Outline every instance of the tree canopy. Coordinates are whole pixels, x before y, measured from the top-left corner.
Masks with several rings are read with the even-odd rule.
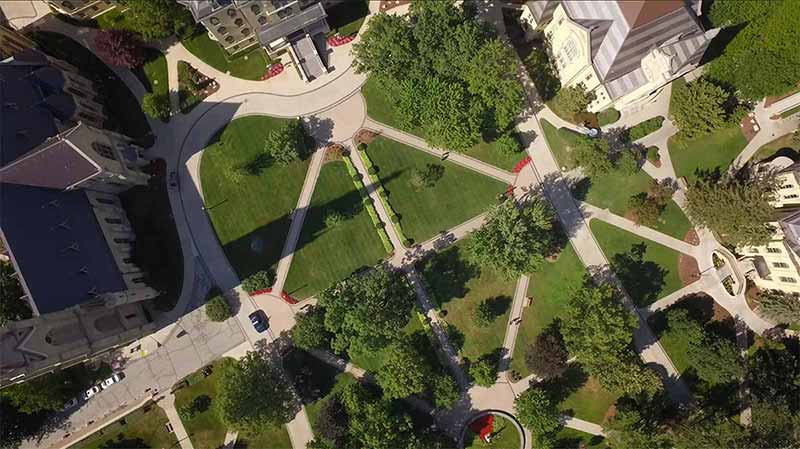
[[[471,257],[477,265],[491,267],[509,279],[515,278],[522,274],[538,271],[547,255],[553,250],[553,224],[554,216],[551,206],[539,196],[534,196],[531,201],[518,207],[513,199],[506,200],[489,211],[486,224],[472,234],[467,247]]]
[[[121,2],[128,8],[125,13],[126,18],[135,30],[148,40],[165,38],[174,35],[182,38],[187,36],[193,32],[195,24],[190,12],[183,6],[172,0],[124,0]]]
[[[109,64],[130,69],[137,67],[143,64],[145,60],[145,56],[141,41],[134,33],[124,30],[101,30],[96,34],[94,43],[98,54],[103,60]]]
[[[288,165],[296,161],[301,160],[306,158],[309,152],[308,143],[307,145],[308,136],[300,119],[292,119],[285,123],[278,129],[270,132],[265,139],[265,153],[269,154],[274,161],[281,165]]]
[[[221,295],[218,294],[214,296],[206,303],[205,308],[206,314],[210,321],[221,322],[231,317],[232,312],[230,306],[225,298]]]
[[[27,414],[33,414],[43,411],[56,411],[61,409],[65,403],[81,387],[74,383],[70,376],[64,371],[56,371],[22,383],[10,386],[0,390],[0,395],[9,401],[21,412]]]
[[[428,386],[431,376],[431,370],[419,351],[407,341],[401,340],[391,344],[385,351],[385,362],[378,371],[378,381],[387,399],[397,399],[424,392]]]
[[[767,172],[743,169],[739,175],[723,174],[719,181],[707,176],[699,178],[688,190],[686,194],[688,214],[696,224],[715,230],[725,242],[738,246],[758,246],[766,244],[771,240],[774,230],[770,224],[774,219],[774,208],[771,203],[774,199],[779,186],[776,177]]]
[[[556,435],[562,426],[560,422],[560,413],[556,406],[550,399],[545,391],[541,388],[536,386],[532,386],[517,397],[514,403],[514,411],[521,424],[529,430],[534,440],[534,447],[552,447],[552,443],[555,441]]]
[[[295,315],[296,323],[292,330],[292,339],[295,345],[303,349],[322,348],[328,347],[332,334],[325,328],[325,312],[323,308],[315,306],[311,306],[304,313]]]
[[[15,321],[32,317],[32,312],[28,304],[23,298],[24,292],[20,283],[16,275],[16,272],[12,264],[6,261],[0,261],[0,326],[4,326],[7,321]]]
[[[768,318],[779,323],[791,324],[800,322],[800,294],[796,293],[789,293],[776,290],[766,290],[761,292],[759,296],[760,312]]]
[[[670,105],[675,123],[680,131],[680,136],[691,139],[706,135],[724,126],[726,121],[726,114],[724,106],[729,96],[721,87],[701,78],[688,84],[682,88],[674,90]]]

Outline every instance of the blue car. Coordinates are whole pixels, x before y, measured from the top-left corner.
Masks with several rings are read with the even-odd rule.
[[[250,314],[249,317],[251,323],[256,331],[259,333],[266,331],[268,327],[266,314],[261,310],[257,310]]]

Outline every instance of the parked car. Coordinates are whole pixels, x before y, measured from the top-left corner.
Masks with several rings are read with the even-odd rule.
[[[85,393],[85,399],[89,399],[102,390],[99,386],[95,385],[88,389]]]
[[[110,377],[101,382],[100,386],[104,389],[108,388],[111,385],[120,381],[124,378],[124,374],[120,372],[121,373],[115,373]]]
[[[268,327],[266,314],[261,310],[257,310],[250,314],[249,317],[251,323],[256,331],[260,333],[266,331]]]
[[[178,186],[178,179],[177,172],[172,170],[169,174],[169,183],[170,187],[175,188],[179,187]]]
[[[62,411],[67,411],[73,408],[78,405],[79,401],[78,398],[72,398],[66,402],[63,407]]]

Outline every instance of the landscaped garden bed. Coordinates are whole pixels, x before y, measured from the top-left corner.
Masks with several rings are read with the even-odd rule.
[[[522,436],[515,425],[507,418],[503,416],[493,414],[489,414],[478,418],[469,423],[465,429],[463,445],[464,449],[492,448],[501,449],[520,449],[522,444]]]
[[[223,73],[239,78],[250,80],[259,80],[266,73],[270,60],[262,47],[256,46],[232,56],[228,56],[218,43],[210,39],[206,30],[201,28],[197,33],[181,42],[186,49],[204,62]]]
[[[374,265],[382,260],[387,253],[363,203],[365,201],[355,187],[344,163],[340,160],[330,160],[323,165],[315,187],[313,196],[305,217],[286,283],[286,292],[299,299],[310,297],[361,268]]]
[[[227,257],[241,280],[258,271],[276,267],[290,224],[289,217],[297,203],[309,164],[309,159],[293,162],[286,166],[275,164],[264,167],[259,175],[242,174],[239,168],[263,156],[266,136],[272,131],[279,129],[288,120],[263,116],[252,116],[237,119],[229,123],[208,146],[203,153],[200,171],[204,200],[208,214]]]
[[[498,194],[502,193],[506,186],[500,182],[450,162],[441,160],[421,151],[383,137],[378,137],[367,147],[366,154],[374,164],[376,173],[388,195],[388,201],[398,218],[405,235],[414,242],[423,242],[486,211],[488,207],[496,202]],[[429,165],[444,167],[441,176],[432,187],[418,187],[413,184],[412,179],[418,171],[427,170]]]
[[[219,88],[219,84],[212,79],[204,75],[188,63],[182,61],[178,61],[179,101],[180,108],[182,113],[188,113],[198,104],[206,98],[216,92]]]
[[[639,123],[627,130],[626,134],[627,140],[634,142],[651,134],[661,128],[664,118],[665,117],[658,116]]]
[[[595,219],[590,221],[591,230],[601,247],[618,277],[636,305],[640,307],[646,306],[667,295],[683,287],[679,274],[678,261],[680,253],[672,249],[651,241],[641,238],[636,235],[599,220]]]
[[[430,295],[440,310],[440,315],[448,324],[451,343],[455,344],[463,357],[473,360],[495,353],[502,347],[514,292],[514,281],[509,281],[487,267],[480,267],[470,261],[466,249],[467,241],[463,240],[450,247],[417,264],[419,271],[424,277]],[[476,308],[484,301],[488,304],[492,318],[486,325],[480,326],[476,317]]]

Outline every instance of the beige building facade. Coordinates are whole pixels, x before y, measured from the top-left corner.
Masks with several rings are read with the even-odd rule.
[[[47,0],[48,5],[55,11],[59,13],[70,17],[74,19],[83,20],[95,18],[103,14],[116,7],[116,3],[110,0]]]
[[[0,61],[13,56],[23,51],[35,48],[34,42],[24,35],[10,28],[0,25]]]

